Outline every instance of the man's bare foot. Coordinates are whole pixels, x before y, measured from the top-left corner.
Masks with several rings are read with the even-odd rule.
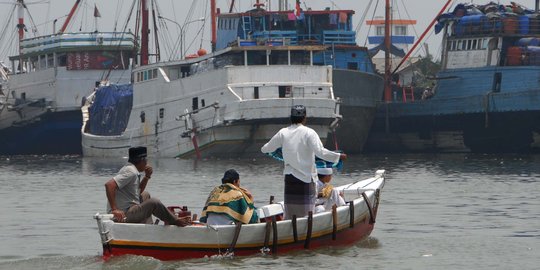
[[[175,224],[176,225],[181,227],[185,227],[186,226],[191,225],[191,217],[180,217],[182,218],[178,218]]]

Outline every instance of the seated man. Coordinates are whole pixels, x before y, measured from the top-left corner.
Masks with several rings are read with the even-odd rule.
[[[240,222],[245,224],[252,223],[257,223],[259,219],[253,203],[252,195],[246,190],[240,187],[240,181],[239,174],[233,168],[225,172],[221,185],[213,189],[208,198],[202,212],[200,221],[212,225],[228,225],[236,222]]]
[[[190,218],[178,218],[172,213],[156,198],[150,198],[149,193],[145,191],[146,186],[151,176],[153,171],[152,167],[147,164],[147,151],[146,147],[129,148],[129,155],[128,164],[121,168],[117,175],[105,183],[106,194],[108,201],[107,212],[113,214],[113,218],[116,222],[139,223],[152,223],[152,215],[171,224],[179,226],[185,226],[191,223]],[[145,172],[144,176],[141,181],[141,172]]]
[[[316,207],[315,209],[315,213],[318,213],[332,210],[332,207],[334,204],[339,207],[340,206],[346,205],[341,193],[330,184],[329,183],[332,178],[333,168],[317,168],[318,178],[319,178],[316,184],[317,192],[317,198],[315,203]]]

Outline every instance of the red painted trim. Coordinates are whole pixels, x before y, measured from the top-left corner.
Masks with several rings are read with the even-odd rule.
[[[165,248],[131,247],[108,245],[103,246],[103,259],[108,260],[111,256],[132,255],[150,256],[160,260],[177,260],[202,258],[211,256],[225,253],[226,249],[216,250],[218,249],[201,249],[179,248]],[[374,224],[369,224],[368,218],[366,217],[352,228],[349,227],[338,232],[336,240],[332,240],[332,232],[316,238],[312,238],[310,244],[310,249],[314,249],[322,247],[333,246],[348,246],[370,235],[374,227]],[[300,240],[295,243],[284,244],[277,246],[277,254],[282,254],[292,251],[304,249],[304,241]],[[261,246],[251,248],[236,248],[234,252],[235,256],[246,256],[260,253]]]

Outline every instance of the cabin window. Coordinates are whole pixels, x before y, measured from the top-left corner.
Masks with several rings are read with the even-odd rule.
[[[286,98],[291,97],[291,86],[278,86],[279,97],[282,98]]]
[[[153,72],[153,77],[154,79],[158,77],[157,69],[154,69]]]
[[[159,118],[163,119],[164,117],[164,108],[160,108],[159,113]]]
[[[467,41],[465,40],[464,40],[461,45],[462,45],[461,48],[461,50],[466,50]]]
[[[395,34],[398,35],[406,35],[407,33],[407,27],[405,26],[395,26]]]
[[[198,97],[194,97],[192,100],[192,109],[193,111],[198,110]]]
[[[141,111],[140,116],[141,123],[144,123],[145,121],[145,112],[143,111]]]
[[[304,87],[293,87],[293,92],[292,96],[295,97],[304,97]]]
[[[67,66],[67,55],[63,54],[65,55],[60,55],[58,58],[58,65],[62,67]]]
[[[495,72],[494,74],[492,90],[494,92],[500,92],[501,88],[502,74],[501,72]]]
[[[467,50],[471,50],[472,48],[472,40],[468,40],[467,43]]]
[[[53,67],[54,65],[54,56],[52,53],[51,55],[47,55],[47,63],[48,67]]]
[[[205,100],[203,99],[201,99],[201,107],[204,108],[205,106]]]
[[[148,71],[144,71],[143,74],[143,80],[146,80],[144,81],[148,80]]]
[[[478,49],[478,45],[477,47],[478,43],[477,45],[477,40],[473,40],[472,45],[472,49],[474,50]]]
[[[376,35],[379,36],[384,36],[384,27],[378,26],[376,29]]]
[[[187,77],[189,76],[190,68],[189,66],[183,66],[180,68],[181,72],[181,76],[182,78]]]
[[[461,46],[462,42],[460,39],[458,42],[457,40],[457,45],[456,50],[461,50]]]
[[[259,87],[254,87],[254,99],[259,99]]]
[[[482,39],[481,42],[482,43],[481,47],[482,49],[486,49],[487,48],[487,44],[486,39]]]
[[[347,65],[347,69],[352,70],[358,70],[358,63],[356,62],[348,62]]]

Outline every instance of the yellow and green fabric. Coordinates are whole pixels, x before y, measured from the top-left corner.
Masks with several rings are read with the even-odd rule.
[[[232,184],[227,183],[219,186],[213,189],[209,196],[203,209],[202,216],[200,219],[201,222],[206,222],[209,213],[224,214],[228,216],[232,220],[236,222],[241,222],[245,224],[258,222],[258,216],[252,200],[246,195],[242,189]]]

